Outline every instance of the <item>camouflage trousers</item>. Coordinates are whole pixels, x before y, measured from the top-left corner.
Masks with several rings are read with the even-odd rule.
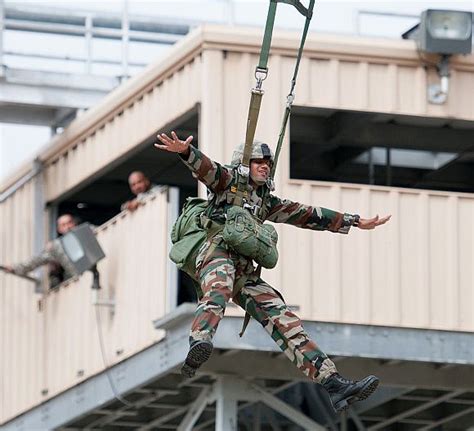
[[[190,334],[190,344],[199,340],[211,341],[224,314],[226,305],[231,299],[250,314],[253,318],[259,322],[289,359],[308,377],[314,381],[319,383],[331,374],[337,371],[335,365],[307,334],[298,316],[291,312],[280,295],[268,284],[261,279],[254,271],[251,261],[229,250],[222,237],[218,235],[203,246],[198,255],[196,265],[203,295],[200,299],[196,311]],[[232,298],[234,282],[244,274],[248,277],[245,284],[236,296]]]

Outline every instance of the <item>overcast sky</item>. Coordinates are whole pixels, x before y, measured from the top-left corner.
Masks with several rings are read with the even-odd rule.
[[[384,37],[399,38],[403,32],[418,22],[417,18],[424,9],[450,9],[474,11],[474,1],[410,1],[406,0],[390,1],[353,1],[317,0],[310,31],[344,34],[357,34]],[[235,0],[231,2],[227,0],[175,0],[171,1],[157,0],[127,0],[126,4],[130,13],[136,15],[154,16],[168,19],[172,22],[216,22],[229,24],[258,26],[263,28],[269,0]],[[49,128],[0,124],[0,182],[20,164],[32,157],[39,149],[49,141],[50,133]],[[100,11],[120,15],[125,3],[124,0],[40,1],[35,0],[21,1],[5,0],[6,5],[15,7],[68,9],[73,13],[79,11]],[[303,22],[301,17],[292,6],[282,4],[278,6],[276,27],[292,29],[301,28]],[[137,49],[134,53],[136,60],[144,62],[159,61],[160,56],[166,55],[166,47],[162,47],[151,55],[144,55]],[[45,43],[40,44],[37,36],[34,41],[23,38],[11,41],[20,50],[23,43],[30,51],[44,49]],[[55,46],[56,51],[61,51],[61,46]],[[398,16],[388,16],[384,13],[392,13]]]

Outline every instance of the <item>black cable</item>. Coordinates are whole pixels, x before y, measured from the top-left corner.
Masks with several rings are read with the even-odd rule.
[[[120,395],[110,374],[109,366],[107,365],[107,361],[104,344],[103,336],[101,328],[100,310],[98,304],[93,305],[95,308],[96,322],[98,333],[99,342],[104,369],[111,388],[115,398],[123,404],[129,407],[134,407],[134,404],[126,400]]]

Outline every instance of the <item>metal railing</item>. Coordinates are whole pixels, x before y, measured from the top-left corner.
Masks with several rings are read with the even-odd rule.
[[[123,10],[121,16],[103,12],[80,12],[43,8],[23,8],[7,6],[0,0],[0,66],[8,66],[7,58],[17,57],[47,60],[80,62],[84,64],[84,73],[91,74],[93,64],[110,65],[120,66],[120,75],[123,79],[129,76],[129,67],[145,67],[145,62],[129,61],[130,43],[135,42],[151,44],[172,45],[188,33],[193,24],[187,23],[170,23],[165,20],[152,19],[147,17],[131,16],[128,9],[128,1],[124,0]],[[72,36],[84,39],[85,56],[69,55],[47,54],[15,49],[5,49],[5,32],[38,33],[48,35]],[[95,58],[93,52],[93,42],[98,39],[104,39],[116,41],[121,44],[121,57],[114,60],[103,58]]]

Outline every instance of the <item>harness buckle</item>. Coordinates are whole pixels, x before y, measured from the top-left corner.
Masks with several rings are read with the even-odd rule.
[[[295,98],[295,94],[292,92],[288,94],[287,99],[287,108],[291,108],[291,107],[293,103]]]
[[[274,178],[268,178],[266,182],[267,186],[268,187],[270,191],[274,191],[275,189],[275,183],[273,179]]]
[[[243,208],[248,210],[255,216],[257,216],[260,209],[260,207],[256,205],[251,205],[247,203],[244,203],[243,206]]]
[[[255,70],[256,86],[256,90],[261,90],[263,82],[266,78],[268,73],[268,68],[261,68],[257,66]]]
[[[239,174],[243,176],[244,177],[248,178],[250,174],[250,170],[249,166],[245,166],[241,164],[240,164],[237,170]]]

